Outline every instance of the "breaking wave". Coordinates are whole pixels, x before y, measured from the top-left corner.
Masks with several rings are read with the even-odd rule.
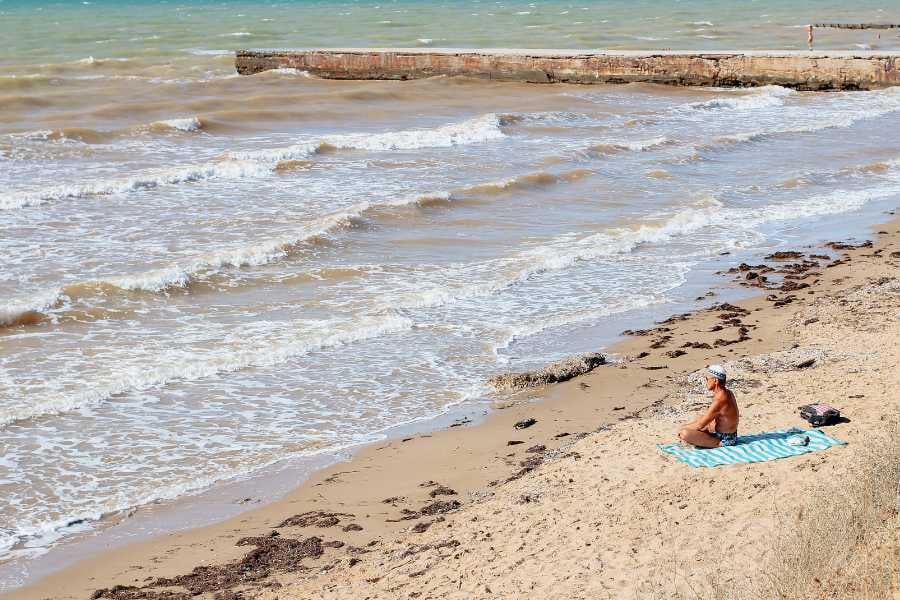
[[[676,108],[675,111],[699,111],[722,110],[752,110],[784,105],[784,99],[794,94],[792,89],[771,85],[761,87],[754,91],[743,95],[718,97],[707,101],[690,103]]]
[[[391,305],[403,309],[435,307],[462,300],[492,295],[543,273],[563,270],[581,262],[627,254],[646,244],[658,244],[709,228],[732,229],[736,226],[748,231],[767,223],[838,214],[857,210],[872,201],[900,195],[900,181],[893,181],[884,186],[860,190],[839,190],[790,202],[754,208],[725,208],[720,201],[713,199],[704,206],[690,208],[665,218],[657,224],[645,224],[635,228],[616,228],[579,238],[567,235],[509,257],[492,261],[487,269],[485,264],[457,267],[447,276],[460,285],[437,285],[407,294],[402,302]]]
[[[796,123],[796,126],[764,128],[716,137],[716,144],[743,143],[756,141],[779,135],[809,133],[838,128],[849,128],[858,122],[883,116],[900,110],[900,91],[896,87],[886,90],[862,93],[845,93],[839,96],[828,106],[817,107],[815,111],[804,110],[792,119],[790,114],[785,115],[789,122]]]
[[[510,178],[505,180],[470,186],[463,190],[469,194],[496,194],[518,189],[525,189],[550,185],[562,182],[576,181],[594,174],[594,171],[587,169],[577,169],[560,174],[555,174],[543,172],[538,172]]]
[[[319,153],[336,150],[359,150],[375,152],[467,145],[504,138],[498,117],[492,113],[480,117],[431,129],[406,130],[376,134],[354,134],[336,135],[280,148],[228,153],[222,160],[202,165],[154,171],[135,177],[61,186],[34,193],[5,193],[0,196],[0,209],[15,209],[41,205],[52,201],[117,194],[152,189],[164,186],[215,179],[232,179],[265,176],[275,171],[281,161],[309,159]],[[191,132],[204,124],[198,118],[157,122],[167,127]]]
[[[635,229],[616,228],[577,239],[567,235],[510,258],[499,259],[490,265],[491,281],[471,284],[479,279],[479,272],[466,272],[466,268],[449,278],[465,282],[463,286],[439,286],[415,293],[395,308],[413,308],[433,306],[468,297],[488,295],[544,272],[562,270],[582,261],[629,253],[643,244],[663,242],[710,227],[728,228],[737,225],[747,230],[769,222],[843,213],[856,210],[871,201],[900,194],[900,184],[895,176],[882,186],[858,190],[842,190],[785,203],[753,208],[725,208],[718,200],[707,206],[690,208],[668,217],[660,224],[644,224]],[[246,246],[211,253],[184,263],[144,272],[72,284],[25,299],[15,300],[0,308],[0,325],[9,326],[37,324],[48,318],[47,312],[67,306],[68,302],[88,297],[100,290],[112,294],[126,292],[162,292],[175,288],[186,288],[200,277],[220,272],[224,269],[264,265],[287,257],[335,230],[348,226],[371,211],[415,205],[424,207],[455,202],[473,196],[504,193],[513,190],[577,180],[592,175],[593,171],[578,169],[557,175],[539,172],[491,183],[473,185],[452,191],[359,203],[320,218],[292,234]],[[874,163],[879,173],[896,165],[896,161]],[[847,172],[853,174],[869,165]],[[502,277],[496,277],[496,273],[507,273]]]
[[[116,130],[99,130],[83,127],[66,127],[49,130],[39,130],[8,134],[9,139],[15,140],[24,140],[32,142],[51,141],[73,141],[88,144],[101,144],[110,142],[120,138],[149,133],[196,132],[206,128],[206,123],[197,116],[157,121],[144,125]]]
[[[151,123],[149,127],[152,129],[174,130],[188,132],[200,131],[204,125],[200,118],[195,116],[193,117],[172,119],[159,121]]]
[[[31,298],[12,301],[0,308],[0,327],[37,324],[47,319],[49,311],[66,306],[70,302],[85,298],[102,291],[111,294],[126,292],[161,292],[175,288],[187,288],[198,276],[219,272],[223,269],[264,265],[286,257],[319,238],[349,225],[370,211],[418,205],[424,207],[451,202],[473,195],[496,194],[508,191],[575,181],[591,175],[594,171],[577,169],[556,175],[542,172],[528,174],[500,181],[464,187],[457,190],[374,201],[361,202],[342,210],[323,216],[292,234],[246,246],[211,253],[184,263],[138,273],[68,284],[56,290],[43,292]]]
[[[118,370],[105,381],[94,387],[74,394],[62,394],[36,399],[32,405],[0,409],[0,428],[22,420],[64,413],[98,405],[110,398],[127,392],[148,390],[174,381],[202,379],[222,373],[233,372],[252,367],[263,367],[275,365],[314,351],[412,329],[412,323],[408,318],[392,315],[378,317],[363,317],[352,322],[323,321],[314,323],[309,331],[299,331],[297,337],[283,335],[277,339],[256,339],[246,336],[232,336],[233,345],[225,352],[215,353],[225,347],[223,342],[216,351],[203,353],[192,350],[171,350],[164,355],[155,357],[151,365],[142,364]]]
[[[48,84],[52,79],[45,75],[38,73],[32,74],[16,74],[0,75],[0,92],[7,90],[24,90]]]
[[[589,148],[590,151],[602,154],[607,154],[624,151],[641,152],[668,145],[675,143],[664,135],[646,140],[613,142],[608,142],[594,145]]]
[[[350,134],[326,136],[315,142],[306,142],[280,148],[261,150],[229,153],[229,157],[238,160],[251,160],[268,163],[308,158],[317,152],[330,149],[345,150],[358,150],[374,152],[450,147],[485,142],[505,138],[499,117],[492,113],[472,119],[431,129],[420,129],[406,130],[376,134]]]
[[[59,291],[42,292],[28,299],[11,301],[0,307],[0,325],[7,326],[38,324],[46,318],[45,312],[58,306],[63,300],[63,294]]]
[[[201,181],[216,178],[232,178],[257,177],[270,173],[272,169],[264,165],[247,161],[224,161],[216,163],[179,169],[151,171],[139,177],[105,180],[85,184],[60,186],[34,193],[0,195],[0,209],[15,209],[41,205],[52,201],[118,194],[153,189],[163,186]]]

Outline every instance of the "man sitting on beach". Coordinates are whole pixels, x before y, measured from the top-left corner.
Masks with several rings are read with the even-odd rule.
[[[719,365],[710,365],[705,376],[707,389],[714,393],[713,401],[705,414],[697,419],[683,426],[678,433],[678,437],[684,442],[702,448],[714,448],[722,446],[734,446],[737,442],[737,431],[739,419],[739,412],[734,394],[725,387],[727,377],[724,368]]]

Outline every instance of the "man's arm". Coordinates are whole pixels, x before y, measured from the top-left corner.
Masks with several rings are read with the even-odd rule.
[[[691,423],[688,426],[698,430],[702,430],[715,421],[718,415],[721,411],[724,400],[717,395],[715,399],[714,399],[706,413]]]

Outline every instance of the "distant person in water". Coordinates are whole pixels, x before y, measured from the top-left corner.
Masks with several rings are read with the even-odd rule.
[[[684,442],[702,448],[714,448],[722,446],[734,446],[737,442],[737,433],[739,418],[739,412],[734,393],[726,388],[727,375],[723,367],[719,365],[712,365],[707,368],[705,375],[705,382],[708,390],[714,393],[714,397],[712,403],[704,415],[683,426],[678,433],[678,437]]]

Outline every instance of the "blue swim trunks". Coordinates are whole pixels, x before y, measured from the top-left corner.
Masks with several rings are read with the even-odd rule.
[[[731,432],[727,433],[719,432],[713,432],[712,435],[719,439],[721,447],[732,446],[737,445],[737,432]]]

